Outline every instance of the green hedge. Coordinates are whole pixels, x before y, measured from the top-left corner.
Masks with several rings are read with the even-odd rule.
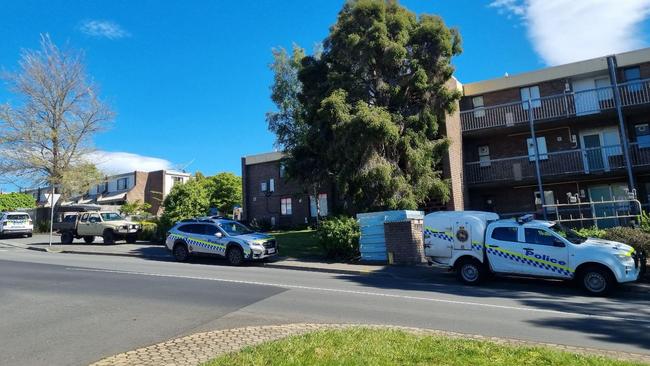
[[[354,218],[346,217],[336,217],[322,221],[316,232],[316,235],[320,244],[328,257],[335,258],[350,259],[359,256],[359,247],[360,229],[358,224]]]
[[[139,222],[142,226],[142,230],[138,236],[138,240],[147,241],[159,241],[158,229],[158,225],[156,222],[146,221]]]
[[[5,211],[13,211],[17,209],[25,209],[32,208],[36,207],[36,203],[35,199],[32,195],[21,193],[9,193],[7,194],[0,194],[0,212]]]
[[[639,228],[625,227],[617,227],[605,229],[599,229],[591,227],[593,228],[585,228],[577,230],[578,233],[584,236],[604,239],[619,242],[630,245],[637,250],[644,250],[650,254],[650,233],[647,232]]]

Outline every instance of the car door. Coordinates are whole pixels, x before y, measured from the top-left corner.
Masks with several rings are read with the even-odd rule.
[[[215,225],[208,225],[204,225],[204,240],[209,243],[209,247],[210,253],[225,256],[226,239],[224,233]]]
[[[88,221],[89,217],[89,213],[83,213],[80,218],[77,227],[77,233],[82,236],[89,235],[89,223]]]
[[[519,239],[520,237],[520,226],[513,222],[513,225],[494,227],[486,241],[487,246],[486,251],[488,260],[491,267],[494,272],[507,273],[523,273],[522,264],[518,256],[520,247]]]
[[[99,236],[103,234],[102,223],[101,216],[97,213],[90,213],[88,218],[87,225],[87,230],[85,234],[83,235],[94,236]]]
[[[524,268],[525,274],[537,276],[550,277],[569,278],[571,273],[567,266],[568,262],[568,253],[566,241],[552,231],[545,228],[524,228],[524,229],[524,242],[521,246],[520,253],[526,260]]]
[[[186,233],[186,239],[187,244],[192,248],[189,249],[193,252],[206,253],[210,253],[204,239],[204,225],[200,224],[189,224],[183,226],[179,229]]]

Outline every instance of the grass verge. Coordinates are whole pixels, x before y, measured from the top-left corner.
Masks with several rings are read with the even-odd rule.
[[[325,253],[318,242],[314,230],[299,230],[295,231],[282,231],[270,232],[269,234],[274,236],[276,238],[279,248],[279,252],[281,256],[285,256],[297,258],[321,258],[325,257]]]
[[[321,331],[246,348],[238,352],[219,357],[205,364],[210,366],[229,365],[408,365],[471,365],[475,366],[548,365],[575,365],[604,366],[641,365],[633,363],[608,359],[595,356],[585,356],[562,352],[543,347],[523,347],[502,345],[491,342],[433,336],[421,336],[397,330],[354,328],[355,329]]]

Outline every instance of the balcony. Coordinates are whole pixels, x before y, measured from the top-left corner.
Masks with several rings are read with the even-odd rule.
[[[617,145],[603,147],[563,151],[540,154],[540,172],[542,177],[557,177],[561,176],[599,174],[622,170],[626,168],[622,145]],[[536,178],[535,165],[535,157],[526,155],[508,158],[470,162],[465,164],[465,182],[471,185],[504,182],[516,182],[526,180],[532,180]],[[630,147],[630,159],[634,167],[650,166],[650,146],[641,146],[634,142]]]
[[[488,107],[482,107],[460,113],[462,131],[466,132],[489,128],[506,127],[529,123],[529,109],[535,121],[553,120],[593,114],[615,109],[614,92],[614,86],[598,88],[549,96],[531,100],[532,109],[528,107],[528,101],[520,101]],[[622,107],[639,105],[650,103],[650,79],[645,79],[619,84],[618,88],[620,92]]]

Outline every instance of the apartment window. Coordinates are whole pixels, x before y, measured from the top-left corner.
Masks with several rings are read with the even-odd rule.
[[[267,182],[261,182],[261,192],[266,192],[267,190]]]
[[[478,147],[478,151],[480,166],[482,167],[486,167],[491,165],[490,153],[489,146],[485,145],[484,146],[480,146]]]
[[[117,190],[125,190],[127,187],[128,182],[128,178],[121,178],[117,180]]]
[[[476,118],[480,118],[485,116],[485,113],[483,96],[477,96],[472,98],[472,102],[474,110],[474,117]]]
[[[642,83],[638,82],[641,78],[640,71],[640,67],[634,67],[630,68],[624,69],[624,73],[625,81],[628,82],[627,90],[630,92],[639,92],[642,88]]]
[[[275,190],[274,179],[270,179],[269,182],[269,190],[270,192],[274,192]]]
[[[537,108],[541,107],[541,102],[540,97],[539,86],[532,86],[528,87],[520,88],[520,92],[522,103],[523,109],[528,110],[528,101],[530,100],[533,108]]]
[[[548,160],[548,154],[545,137],[537,137],[537,146],[540,160]],[[532,138],[527,138],[527,145],[528,151],[529,161],[535,161],[535,146],[533,142]]]
[[[177,184],[183,183],[183,177],[177,176],[172,176],[172,186],[176,185]]]
[[[286,168],[285,164],[281,163],[279,167],[279,176],[282,178],[284,178],[286,174]]]
[[[645,123],[646,124],[638,124],[634,126],[635,130],[636,139],[639,148],[646,148],[650,147],[650,131],[649,124]]]
[[[318,200],[320,208],[320,216],[328,216],[328,206],[327,195],[326,193],[322,193],[318,195]],[[317,209],[316,200],[314,196],[310,196],[310,213],[311,217],[316,217],[317,215]]]
[[[281,214],[284,215],[291,215],[292,213],[292,199],[290,198],[282,198],[281,201]]]
[[[107,188],[108,183],[101,183],[103,184],[98,184],[96,188],[96,193],[99,194],[105,193],[108,189]]]

